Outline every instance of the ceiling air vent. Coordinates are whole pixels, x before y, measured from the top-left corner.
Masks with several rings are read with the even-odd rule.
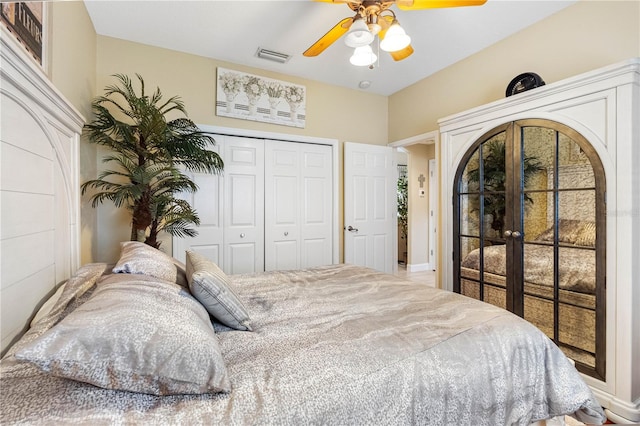
[[[256,56],[263,59],[269,60],[280,63],[285,63],[289,60],[291,56],[283,53],[273,51],[268,49],[258,48],[257,53],[256,51]]]

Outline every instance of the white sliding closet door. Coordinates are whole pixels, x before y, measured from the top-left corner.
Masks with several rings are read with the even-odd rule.
[[[226,136],[224,143],[224,159],[225,163],[224,184],[224,254],[223,270],[229,274],[237,274],[264,271],[264,141],[238,137]]]
[[[332,226],[332,213],[334,208],[332,200],[332,177],[333,173],[332,166],[331,147],[323,145],[300,144],[301,156],[301,198],[302,202],[301,209],[301,268],[331,264],[333,248]]]
[[[265,141],[266,146],[265,159],[265,242],[266,246],[265,255],[265,270],[290,269],[298,269],[300,264],[300,214],[301,206],[300,157],[298,144],[278,141]]]
[[[296,269],[329,264],[334,262],[334,205],[333,146],[327,145],[270,140],[215,134],[215,150],[222,156],[225,166],[221,175],[189,174],[199,187],[197,193],[183,195],[196,209],[201,219],[196,238],[173,238],[173,254],[178,260],[185,261],[185,250],[197,251],[216,263],[228,274],[236,274],[275,270]]]
[[[332,188],[331,184],[332,170],[331,146],[266,140],[265,148],[265,270],[295,269],[331,263],[332,257]]]
[[[182,262],[186,262],[185,250],[192,250],[201,254],[222,267],[224,263],[223,236],[224,238],[223,206],[221,202],[223,191],[223,179],[221,175],[202,173],[185,172],[197,184],[199,189],[194,193],[182,193],[182,198],[188,201],[197,212],[201,222],[197,229],[198,235],[192,238],[174,238],[173,256]],[[215,136],[216,144],[211,150],[222,156],[222,143],[223,137]]]

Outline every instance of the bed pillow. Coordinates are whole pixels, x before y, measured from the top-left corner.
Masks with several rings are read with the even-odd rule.
[[[63,283],[55,292],[52,296],[48,298],[45,302],[38,310],[36,314],[32,319],[30,323],[30,327],[32,327],[39,322],[49,314],[59,299],[65,288],[66,283]]]
[[[56,376],[92,384],[102,388],[158,395],[215,393],[230,390],[230,384],[218,341],[206,310],[183,288],[174,283],[164,282],[146,275],[121,275],[113,274],[102,279],[89,299],[57,324],[17,352],[15,358],[34,364],[42,370]]]
[[[584,246],[595,246],[595,222],[591,221],[585,221],[569,219],[559,219],[558,224],[558,239],[560,243],[570,244]],[[552,226],[536,237],[536,241],[553,242],[554,238],[554,227]]]
[[[176,267],[177,270],[176,283],[177,284],[183,287],[188,288],[188,283],[186,275],[186,265],[183,263],[172,257],[171,259]]]
[[[186,251],[186,262],[187,278],[191,292],[202,304],[213,317],[223,324],[238,330],[252,331],[249,323],[250,319],[246,309],[234,291],[226,275],[216,264],[197,252]]]
[[[584,222],[576,238],[575,244],[580,246],[595,247],[596,237],[596,226],[595,222]]]
[[[161,251],[150,246],[142,242],[134,241],[121,242],[121,254],[117,263],[113,269],[113,273],[143,274],[158,278],[162,280],[177,283],[179,276],[177,267],[174,259]]]

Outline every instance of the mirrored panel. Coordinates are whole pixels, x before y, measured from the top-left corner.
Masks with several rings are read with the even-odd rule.
[[[559,345],[569,356],[578,361],[591,367],[595,367],[596,336],[596,315],[594,310],[585,308],[571,304],[560,303],[559,306],[558,339]]]
[[[484,213],[483,220],[485,236],[487,238],[495,240],[503,240],[504,236],[506,213],[506,195],[503,193],[485,193],[482,198],[484,206]]]
[[[470,158],[464,170],[459,183],[459,193],[478,193],[480,189],[479,181],[480,177],[479,160],[480,156],[479,149],[481,148],[477,148]]]
[[[554,189],[553,180],[549,181],[549,177],[553,172],[555,163],[556,141],[556,132],[552,129],[541,127],[522,127],[522,161],[520,165],[522,173],[523,187],[526,191],[548,189]]]
[[[559,134],[558,149],[558,189],[595,188],[595,177],[593,168],[587,156],[577,143],[567,136],[563,134]]]
[[[531,295],[541,288],[536,289],[531,289],[527,290],[524,297],[524,319],[530,322],[546,334],[549,338],[554,339],[554,323],[555,317],[553,300],[545,297]]]
[[[460,232],[462,235],[475,236],[480,236],[480,230],[482,225],[480,219],[480,195],[476,194],[469,195],[460,195],[460,216],[465,219],[460,222]]]

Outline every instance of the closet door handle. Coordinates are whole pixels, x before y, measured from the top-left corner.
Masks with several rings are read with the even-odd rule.
[[[245,233],[241,233],[240,236],[240,238],[244,238],[245,237]]]
[[[285,231],[284,234],[284,236],[288,236],[289,232],[288,234],[288,231]]]

